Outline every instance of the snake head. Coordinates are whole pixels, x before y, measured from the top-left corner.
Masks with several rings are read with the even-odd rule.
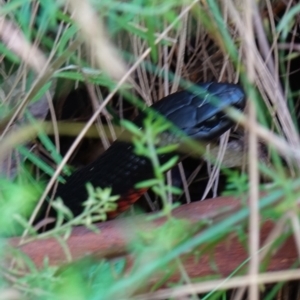
[[[227,116],[224,110],[229,107],[233,107],[241,111],[244,109],[246,101],[244,91],[239,85],[226,83],[208,82],[210,83],[197,83],[195,92],[185,91],[186,90],[178,92],[169,95],[153,105],[152,108],[156,110],[163,115],[175,125],[192,138],[205,141],[217,138],[233,126],[234,122]]]

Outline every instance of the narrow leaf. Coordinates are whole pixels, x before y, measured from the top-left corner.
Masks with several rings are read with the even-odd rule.
[[[123,127],[135,135],[142,138],[143,134],[140,129],[139,127],[138,127],[133,123],[127,120],[121,120],[120,122]]]
[[[163,173],[169,170],[177,163],[179,156],[175,156],[170,159],[170,160],[160,167],[160,171]]]
[[[152,191],[162,198],[164,197],[164,193],[161,189],[161,188],[157,186],[154,186],[150,189],[152,189]]]
[[[139,189],[142,188],[149,188],[157,184],[159,184],[160,181],[157,179],[151,179],[147,180],[140,182],[135,185],[135,188]]]
[[[156,154],[164,154],[173,152],[178,149],[178,144],[171,144],[169,145],[157,148],[156,152],[158,153]]]
[[[179,188],[174,186],[167,186],[166,189],[169,193],[170,192],[175,195],[180,195],[182,192],[183,191]]]

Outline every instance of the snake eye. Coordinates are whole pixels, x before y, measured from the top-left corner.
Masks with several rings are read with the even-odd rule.
[[[204,122],[203,123],[205,126],[212,127],[216,126],[220,121],[222,118],[222,114],[219,113],[215,115],[208,119]]]
[[[215,114],[214,116],[206,120],[205,122],[215,122],[217,120],[217,116]]]

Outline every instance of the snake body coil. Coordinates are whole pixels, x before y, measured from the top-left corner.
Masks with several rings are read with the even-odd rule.
[[[133,145],[127,142],[117,140],[102,155],[89,165],[73,173],[67,180],[65,184],[60,184],[56,193],[56,197],[61,197],[66,205],[72,212],[75,216],[79,214],[84,210],[82,204],[87,198],[86,182],[90,182],[95,187],[112,187],[112,195],[120,195],[118,202],[118,209],[108,216],[112,217],[125,210],[139,198],[146,190],[136,190],[134,187],[137,182],[153,178],[153,170],[150,161],[145,157],[137,156],[134,152]],[[244,109],[245,103],[245,96],[243,91],[240,86],[234,84],[210,82],[197,85],[201,92],[192,93],[188,91],[181,91],[170,95],[162,99],[150,107],[165,117],[185,133],[189,136],[198,140],[207,141],[218,137],[231,127],[233,123],[226,115],[223,110],[227,107],[232,106],[240,110]],[[160,156],[161,163],[169,159],[169,155]],[[134,122],[139,124],[143,118],[141,114]]]

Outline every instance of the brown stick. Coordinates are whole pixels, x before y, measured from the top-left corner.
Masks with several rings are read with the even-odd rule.
[[[78,227],[74,229],[67,243],[71,252],[73,259],[79,259],[93,253],[93,257],[116,256],[126,254],[127,247],[135,234],[130,235],[135,224],[139,224],[138,230],[149,230],[149,221],[145,229],[140,227],[145,216],[135,218],[115,220],[97,224],[97,227],[101,230],[101,234],[96,234],[83,227]],[[185,258],[185,268],[190,277],[194,277],[212,275],[216,273],[212,268],[210,262],[213,259],[218,269],[218,274],[227,276],[248,258],[247,252],[236,236],[231,235],[226,241],[219,243],[214,250],[213,257],[203,254],[199,260],[192,255]],[[240,208],[240,201],[230,197],[222,197],[182,206],[174,210],[174,217],[182,219],[186,219],[192,222],[198,222],[203,219],[221,217]],[[20,247],[22,251],[30,257],[38,267],[42,265],[43,260],[47,256],[51,265],[59,265],[67,262],[65,255],[60,245],[54,238],[35,241]],[[297,258],[297,252],[293,238],[289,238],[271,259],[268,270],[280,270],[288,268],[294,263]],[[272,222],[268,221],[262,226],[261,233],[261,242],[265,241],[266,238],[274,226]],[[153,226],[158,226],[164,222],[164,217],[153,221]],[[10,244],[14,246],[18,246],[19,238],[10,239]]]

